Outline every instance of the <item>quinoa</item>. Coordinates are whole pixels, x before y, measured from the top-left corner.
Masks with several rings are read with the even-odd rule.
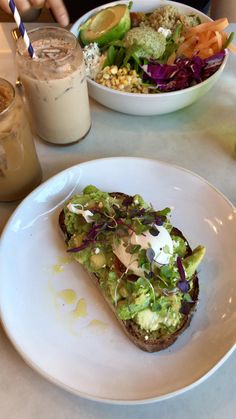
[[[196,15],[184,15],[180,13],[176,7],[172,6],[164,6],[154,10],[151,14],[146,15],[146,17],[142,21],[141,25],[147,26],[151,26],[153,29],[157,30],[161,27],[174,31],[177,25],[181,23],[188,27],[191,26],[195,26],[200,23],[199,17]]]

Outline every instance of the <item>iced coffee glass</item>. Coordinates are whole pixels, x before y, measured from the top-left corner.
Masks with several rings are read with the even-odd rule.
[[[35,148],[30,127],[20,98],[11,84],[7,81],[0,78],[0,201],[5,202],[17,200],[23,198],[37,186],[41,181],[42,174],[41,169]]]
[[[36,56],[34,59],[30,58],[22,39],[18,39],[16,59],[19,75],[24,88],[29,107],[32,114],[33,124],[38,135],[48,142],[62,145],[76,142],[84,138],[90,129],[91,123],[87,85],[85,74],[85,67],[82,50],[76,37],[71,33],[65,29],[53,27],[45,27],[29,31],[29,36],[33,46]]]

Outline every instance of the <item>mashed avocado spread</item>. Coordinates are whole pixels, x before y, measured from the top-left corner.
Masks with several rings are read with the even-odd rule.
[[[158,211],[144,201],[140,195],[130,196],[120,193],[111,194],[100,190],[90,184],[84,189],[83,193],[73,196],[67,204],[64,210],[66,227],[68,234],[68,252],[90,272],[96,275],[105,297],[114,307],[118,317],[123,321],[132,320],[142,329],[148,332],[157,331],[161,334],[172,333],[180,327],[184,314],[184,303],[193,304],[192,291],[195,272],[205,253],[205,248],[201,245],[191,251],[188,244],[180,232],[170,224],[170,208]]]

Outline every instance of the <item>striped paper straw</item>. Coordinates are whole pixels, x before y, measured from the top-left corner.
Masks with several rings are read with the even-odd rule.
[[[14,0],[8,0],[8,3],[15,20],[26,46],[31,57],[31,58],[35,58],[35,53],[31,43],[24,25],[22,21],[18,11],[14,2]]]

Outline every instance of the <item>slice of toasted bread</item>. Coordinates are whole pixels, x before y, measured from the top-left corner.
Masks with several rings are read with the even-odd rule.
[[[117,315],[116,308],[107,297],[100,286],[100,278],[95,274],[90,275],[94,283],[99,290],[110,307],[116,318],[126,334],[133,343],[144,351],[151,352],[156,352],[164,349],[173,344],[180,335],[189,325],[198,300],[199,286],[198,278],[195,272],[192,278],[192,286],[189,293],[192,301],[189,302],[185,301],[182,305],[181,309],[182,317],[177,329],[172,333],[167,331],[163,334],[158,330],[150,332],[143,329],[133,320],[121,320]],[[67,230],[65,222],[65,214],[63,209],[59,216],[59,224],[60,228],[63,233],[66,244],[72,236]],[[191,255],[192,251],[186,239],[180,230],[179,230],[173,226],[172,232],[174,235],[183,238],[187,244],[187,255]],[[130,198],[128,195],[118,192],[108,194],[114,197]],[[123,268],[121,263],[117,258],[117,263],[119,264],[121,272],[126,270],[124,265]],[[135,280],[135,275],[132,275],[132,280]]]

